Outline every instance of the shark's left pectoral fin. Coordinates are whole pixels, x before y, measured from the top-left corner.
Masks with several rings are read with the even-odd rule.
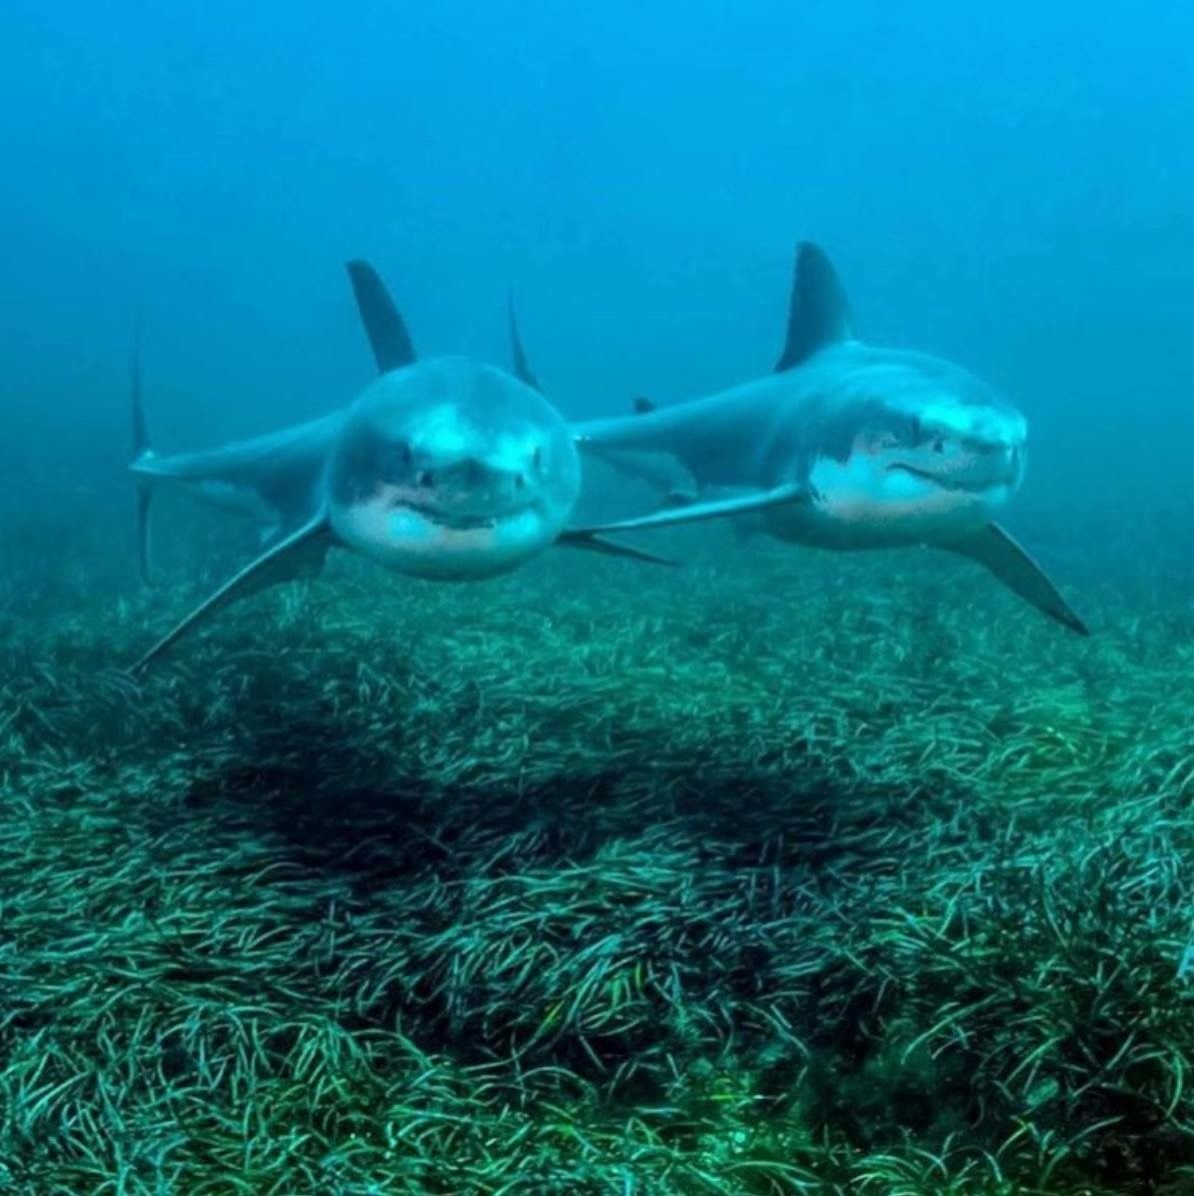
[[[1091,633],[1085,623],[1069,605],[1058,589],[1032,557],[1003,529],[992,522],[964,539],[939,546],[978,561],[1011,590],[1043,613],[1080,635],[1087,636]]]
[[[608,540],[588,529],[566,530],[557,537],[555,543],[560,546],[595,552],[651,564],[678,568],[679,562]]]
[[[808,501],[811,494],[806,486],[792,482],[766,490],[753,491],[719,499],[687,502],[676,506],[669,506],[645,516],[577,529],[578,534],[603,534],[656,529],[708,520],[753,514],[788,505]]]
[[[130,673],[138,673],[165,651],[184,634],[221,608],[278,584],[317,574],[322,567],[327,551],[335,542],[334,535],[323,515],[279,540],[221,586],[147,651],[130,669]]]

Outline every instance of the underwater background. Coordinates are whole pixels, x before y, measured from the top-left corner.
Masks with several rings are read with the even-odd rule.
[[[92,4],[9,2],[0,16],[0,298],[0,1192],[369,1194],[1194,1193],[1194,528],[1191,280],[1194,276],[1194,10],[1188,5],[778,3]],[[386,273],[421,348],[506,362],[506,288],[514,286],[534,368],[566,417],[627,413],[634,395],[679,401],[766,373],[781,347],[793,246],[802,237],[825,245],[843,274],[861,336],[953,358],[1003,390],[1029,418],[1029,474],[1007,517],[1092,627],[1087,641],[1067,635],[968,565],[924,553],[830,554],[741,537],[715,523],[656,535],[648,545],[685,561],[676,572],[557,552],[484,584],[443,587],[336,560],[321,580],[259,597],[224,615],[142,679],[123,672],[155,637],[256,550],[251,528],[167,497],[156,510],[158,586],[137,583],[128,433],[128,345],[142,313],[146,393],[159,449],[201,448],[317,416],[351,401],[373,374],[342,263],[366,255]],[[623,477],[586,461],[585,509],[634,512],[647,496]]]

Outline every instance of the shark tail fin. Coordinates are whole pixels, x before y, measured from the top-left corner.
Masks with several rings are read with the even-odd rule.
[[[144,405],[141,353],[142,321],[139,314],[135,322],[130,364],[130,390],[132,429],[132,461],[134,465],[153,455]],[[136,496],[138,569],[142,582],[148,584],[150,580],[150,510],[152,495],[151,484],[146,480],[138,480]]]

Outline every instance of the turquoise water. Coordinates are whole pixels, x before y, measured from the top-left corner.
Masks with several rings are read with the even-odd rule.
[[[0,1189],[39,1193],[1181,1193],[1194,1185],[1190,1007],[1194,571],[1188,294],[1194,93],[1184,58],[1194,20],[1181,5],[1126,11],[717,5],[393,7],[57,7],[15,4],[0,19],[0,136],[6,152],[0,381]],[[999,388],[1028,419],[1028,473],[1000,520],[1027,546],[1092,634],[1071,635],[967,561],[927,548],[844,554],[794,546],[713,522],[622,538],[679,568],[550,548],[504,576],[462,585],[415,580],[334,551],[321,575],[248,597],[195,630],[141,676],[127,667],[263,546],[254,524],[166,493],[154,500],[154,586],[140,585],[129,457],[129,346],[140,319],[146,408],[160,459],[322,417],[345,407],[375,376],[342,265],[364,255],[386,276],[422,355],[457,353],[509,365],[505,304],[513,286],[533,373],[565,420],[629,415],[636,395],[666,406],[768,374],[782,347],[794,245],[821,243],[840,269],[861,338],[949,357]],[[585,456],[576,524],[656,510],[658,489]]]

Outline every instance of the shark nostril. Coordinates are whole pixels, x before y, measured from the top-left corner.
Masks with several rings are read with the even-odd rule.
[[[514,482],[515,488],[518,490],[523,490],[526,486],[526,476],[522,473],[515,475]]]
[[[534,450],[532,456],[532,468],[537,471],[542,467],[542,449],[537,446]]]
[[[434,476],[430,471],[422,470],[417,474],[417,484],[423,488],[431,488],[434,484]]]

